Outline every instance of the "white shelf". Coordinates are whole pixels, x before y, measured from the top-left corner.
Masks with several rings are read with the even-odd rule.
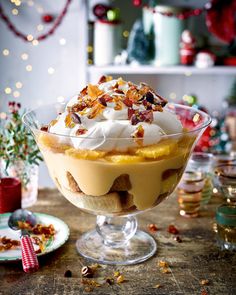
[[[115,66],[117,65],[105,66],[95,66],[93,65],[88,67],[89,74],[169,74],[182,74],[187,76],[191,76],[193,74],[210,75],[214,74],[215,75],[236,75],[236,66],[215,66],[210,68],[202,69],[197,68],[193,66],[171,66],[161,67],[150,65],[140,65],[136,66],[130,65],[123,65]]]

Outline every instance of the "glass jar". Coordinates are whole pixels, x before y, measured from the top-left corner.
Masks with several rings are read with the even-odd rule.
[[[205,180],[204,182],[204,176],[201,172],[188,171],[184,172],[183,176],[177,188],[177,193],[178,201],[180,209],[180,215],[186,217],[196,217],[200,214],[199,213],[201,202],[202,195],[201,195],[203,187],[204,187]]]
[[[224,198],[226,198],[227,203],[236,205],[236,164],[230,164],[226,165],[221,165],[216,167],[215,169],[215,173],[217,180],[218,183]]]
[[[22,208],[26,208],[31,206],[35,204],[37,200],[38,190],[38,174],[39,170],[38,166],[34,164],[30,164],[20,160],[17,160],[8,167],[6,173],[11,177],[17,178],[21,180],[22,193],[21,206]]]
[[[178,18],[174,16],[168,16],[163,14],[177,14],[183,12],[186,8],[167,6],[157,5],[155,8],[156,13],[154,15],[154,24],[155,46],[155,64],[160,66],[171,65],[175,65],[180,63],[180,58],[179,51],[180,47],[181,35],[185,27],[185,21]]]
[[[213,154],[209,153],[198,152],[194,152],[191,157],[188,163],[187,169],[192,171],[196,171],[200,172],[204,174],[205,181],[202,193],[201,205],[207,205],[211,198],[212,197],[214,185],[213,184],[213,170],[214,158]]]
[[[217,242],[219,246],[223,249],[230,250],[236,250],[236,206],[233,206],[225,204],[217,208],[216,212],[217,232]]]

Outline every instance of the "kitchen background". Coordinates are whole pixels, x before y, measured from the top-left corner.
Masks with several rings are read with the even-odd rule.
[[[135,82],[144,81],[156,88],[161,95],[177,102],[200,106],[212,114],[214,118],[212,126],[208,133],[206,141],[217,136],[218,141],[212,141],[218,152],[232,150],[236,138],[236,125],[233,107],[236,103],[236,91],[235,80],[236,76],[235,49],[231,32],[232,16],[235,12],[234,1],[203,0],[163,1],[116,0],[112,1],[60,0],[56,1],[36,0],[1,0],[0,23],[0,117],[2,121],[10,100],[21,103],[23,109],[33,108],[50,102],[67,100],[76,93],[88,82],[94,82],[103,74],[111,74],[115,77],[123,76],[124,78]],[[44,164],[40,164],[39,186],[53,186]],[[164,8],[160,11],[160,5],[171,5],[171,8]],[[180,35],[185,28],[189,30],[185,35]],[[212,148],[203,144],[203,149]],[[177,8],[183,6],[189,10]],[[62,21],[57,26],[58,18]],[[172,44],[172,49],[167,43]],[[143,19],[142,23],[137,21]],[[229,9],[227,5],[232,5]]]

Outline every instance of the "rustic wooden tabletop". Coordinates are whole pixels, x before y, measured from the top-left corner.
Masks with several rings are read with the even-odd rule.
[[[139,228],[148,231],[148,225],[152,223],[156,224],[159,230],[150,234],[157,240],[158,250],[155,256],[149,260],[140,264],[132,266],[103,266],[97,269],[95,276],[92,280],[99,282],[102,286],[98,287],[89,286],[81,281],[81,266],[86,265],[91,265],[91,262],[83,258],[76,252],[75,243],[77,238],[83,233],[93,228],[95,223],[95,217],[82,212],[72,205],[55,190],[40,190],[37,204],[30,209],[36,212],[42,212],[59,217],[67,223],[70,229],[70,238],[64,245],[57,250],[39,258],[40,268],[36,273],[30,274],[24,273],[20,262],[0,264],[0,294],[22,295],[67,294],[136,294],[141,294],[196,295],[217,294],[231,295],[236,294],[236,254],[220,251],[216,245],[213,229],[214,219],[214,211],[220,200],[214,197],[206,211],[202,211],[199,218],[187,219],[179,216],[176,198],[172,196],[154,209],[139,216]],[[125,282],[118,284],[100,283],[106,280],[102,278],[113,277],[115,271],[119,271],[125,277]],[[174,235],[167,232],[169,224],[174,224],[180,231],[179,235],[182,240],[181,244],[174,239]],[[163,274],[163,269],[159,266],[159,261],[165,261],[168,265],[167,272]],[[72,277],[65,277],[65,273],[69,269],[72,273]]]

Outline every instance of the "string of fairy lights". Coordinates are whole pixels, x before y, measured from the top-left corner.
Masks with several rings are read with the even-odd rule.
[[[43,22],[43,15],[49,16],[51,15],[46,15],[46,11],[44,7],[36,1],[32,0],[9,0],[7,13],[12,22],[16,21],[15,18],[20,16],[23,9],[27,8],[34,9],[34,12],[39,14],[40,21],[35,24],[32,28],[32,32],[36,34],[43,33],[49,27],[51,22]],[[12,58],[20,60],[20,65],[26,72],[30,74],[34,70],[33,65],[31,61],[31,53],[33,56],[32,48],[37,47],[41,42],[33,37],[33,33],[27,34],[27,41],[29,48],[17,54],[14,48],[2,48],[0,53],[4,59],[8,59]],[[6,85],[3,85],[3,89],[0,92],[2,93],[1,98],[19,99],[21,96],[21,92],[24,87],[26,83],[25,83],[20,79],[15,79],[15,81],[11,81],[11,78]],[[49,65],[45,70],[49,76],[55,74],[56,70],[53,65]],[[58,42],[59,46],[64,46],[68,43],[65,37],[59,37]],[[3,112],[0,112],[0,119],[4,119],[7,115]],[[63,101],[64,97],[60,96],[56,98],[59,101]]]

